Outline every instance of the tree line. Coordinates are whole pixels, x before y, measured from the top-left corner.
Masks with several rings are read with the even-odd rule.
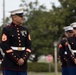
[[[71,25],[69,24],[76,21],[76,1],[74,0],[59,0],[59,1],[61,5],[58,7],[56,7],[53,3],[52,5],[52,9],[48,10],[50,11],[45,11],[47,10],[45,5],[39,5],[39,4],[38,0],[34,1],[36,2],[29,2],[28,4],[26,0],[21,0],[21,4],[18,6],[23,7],[25,8],[24,13],[24,21],[23,25],[28,26],[28,27],[30,31],[32,42],[32,54],[36,55],[35,56],[35,58],[31,61],[36,62],[38,61],[38,57],[41,55],[46,55],[50,54],[54,55],[54,48],[53,44],[55,40],[56,41],[59,43],[60,40],[64,34],[63,31],[63,27],[66,26]],[[10,21],[10,19],[8,16],[5,20],[5,22],[7,25]],[[0,34],[1,32],[1,28],[2,30],[3,24],[0,29]]]

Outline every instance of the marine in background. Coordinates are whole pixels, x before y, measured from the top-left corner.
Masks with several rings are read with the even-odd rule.
[[[72,70],[71,67],[74,67],[75,66],[74,59],[74,55],[71,54],[73,53],[69,50],[68,45],[68,38],[72,37],[74,35],[73,30],[74,29],[70,26],[67,26],[63,28],[64,30],[65,37],[62,38],[60,43],[59,46],[59,51],[58,51],[60,62],[61,60],[62,73],[62,75],[76,75],[72,73],[76,72]],[[69,68],[69,67],[70,67],[70,68]]]

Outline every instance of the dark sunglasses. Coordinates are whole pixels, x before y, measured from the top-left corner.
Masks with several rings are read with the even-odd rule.
[[[66,32],[73,33],[73,31],[71,30],[69,30]]]
[[[73,27],[74,30],[76,30],[76,27]]]

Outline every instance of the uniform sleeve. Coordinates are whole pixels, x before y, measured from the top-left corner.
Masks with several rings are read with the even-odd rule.
[[[64,42],[66,41],[61,41],[59,45],[58,56],[61,62],[63,63],[65,61],[66,63],[67,59],[65,53],[64,55],[65,51],[65,49]]]
[[[26,46],[26,49],[22,57],[25,61],[28,60],[29,57],[31,53],[31,44],[32,46],[31,42],[31,38],[29,32],[27,32],[27,38],[25,42]]]
[[[60,56],[58,56],[60,60],[62,63],[62,64],[66,63],[67,65],[68,58],[67,57],[68,53],[66,47],[65,48],[66,44],[65,46],[67,39],[65,38],[63,38],[60,43],[59,45],[59,49],[58,54]]]
[[[3,51],[10,59],[11,60],[16,63],[17,63],[17,62],[20,58],[20,57],[17,53],[13,52],[15,51],[11,49],[9,42],[9,30],[8,32],[7,28],[3,28],[2,34],[2,38],[1,47]]]

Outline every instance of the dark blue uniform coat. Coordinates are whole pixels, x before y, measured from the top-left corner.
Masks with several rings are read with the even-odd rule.
[[[31,41],[29,32],[27,28],[27,27],[20,26],[16,25],[13,23],[11,23],[11,24],[3,28],[2,34],[2,38],[1,47],[3,50],[3,51],[5,54],[4,60],[2,64],[2,68],[4,69],[18,71],[26,71],[27,69],[27,59],[28,59],[31,52]],[[20,58],[23,58],[25,62],[24,63],[23,65],[19,66],[17,63]],[[17,47],[18,49],[19,50],[15,49],[17,50],[10,48],[13,47]],[[25,50],[22,50],[22,47],[25,47]]]

